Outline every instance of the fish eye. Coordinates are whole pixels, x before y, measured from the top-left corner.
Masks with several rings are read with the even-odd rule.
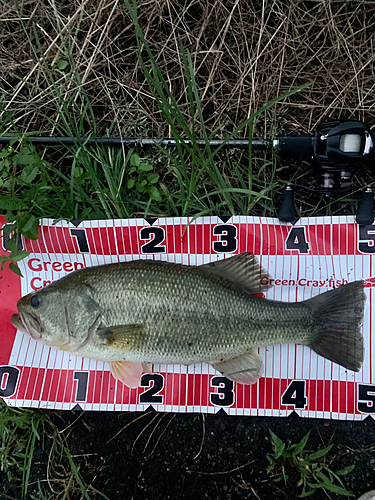
[[[42,297],[39,295],[33,295],[31,298],[31,306],[34,308],[38,308],[40,305],[42,301]]]

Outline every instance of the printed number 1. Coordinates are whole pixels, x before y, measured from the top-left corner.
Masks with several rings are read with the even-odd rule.
[[[87,393],[88,381],[89,372],[74,372],[74,380],[77,380],[77,387],[76,396],[75,400],[78,401],[82,402],[86,401],[87,397]]]
[[[83,229],[70,229],[70,235],[76,238],[79,250],[82,253],[86,253],[90,252],[85,230]]]

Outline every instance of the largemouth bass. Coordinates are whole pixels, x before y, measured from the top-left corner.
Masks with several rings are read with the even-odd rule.
[[[143,371],[151,373],[150,364],[189,364],[206,362],[229,379],[244,384],[254,384],[262,374],[263,360],[252,348],[285,343],[295,343],[307,345],[317,353],[353,371],[360,369],[364,354],[361,330],[365,299],[363,281],[355,281],[302,302],[290,303],[267,300],[254,294],[268,288],[260,285],[262,278],[269,277],[252,254],[244,253],[214,263],[200,266],[188,266],[159,261],[141,260],[82,269],[68,275],[42,289],[22,297],[17,304],[18,314],[11,316],[12,324],[22,332],[52,347],[64,350],[76,355],[110,363],[111,374],[130,388],[139,386]]]

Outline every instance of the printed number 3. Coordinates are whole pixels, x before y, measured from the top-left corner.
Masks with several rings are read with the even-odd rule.
[[[214,235],[220,236],[219,241],[215,241],[213,244],[213,248],[215,252],[220,253],[230,253],[236,251],[237,247],[237,227],[232,225],[224,224],[214,227]]]
[[[212,405],[219,406],[231,406],[234,402],[234,394],[233,389],[234,383],[228,379],[220,376],[216,376],[211,379],[211,387],[217,387],[217,393],[210,394],[210,400]]]

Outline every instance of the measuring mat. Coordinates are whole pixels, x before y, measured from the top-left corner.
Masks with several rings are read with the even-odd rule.
[[[7,268],[0,275],[1,332],[0,337],[0,395],[9,406],[20,407],[114,411],[143,411],[151,405],[158,411],[215,413],[223,408],[229,415],[286,416],[295,410],[300,416],[322,418],[360,420],[375,413],[375,360],[372,333],[374,319],[372,290],[375,285],[375,225],[357,225],[353,217],[321,217],[301,219],[293,226],[272,218],[233,216],[235,217],[171,218],[57,222],[41,220],[38,241],[19,240],[19,247],[30,252],[30,256],[18,263],[24,277],[19,277]],[[112,377],[107,363],[82,358],[48,347],[17,331],[10,321],[11,315],[17,312],[16,303],[20,297],[41,288],[73,271],[86,267],[140,259],[164,260],[193,266],[211,262],[244,252],[252,252],[272,278],[262,278],[265,298],[290,302],[302,301],[346,283],[361,279],[365,280],[366,305],[362,330],[365,352],[362,369],[356,374],[316,354],[306,346],[287,344],[258,348],[264,364],[264,376],[254,385],[246,386],[230,381],[204,363],[187,366],[173,365],[153,365],[153,373],[144,374],[140,388],[130,389]],[[2,243],[6,243],[7,233],[5,228]],[[0,216],[0,225],[5,226],[4,218]]]

